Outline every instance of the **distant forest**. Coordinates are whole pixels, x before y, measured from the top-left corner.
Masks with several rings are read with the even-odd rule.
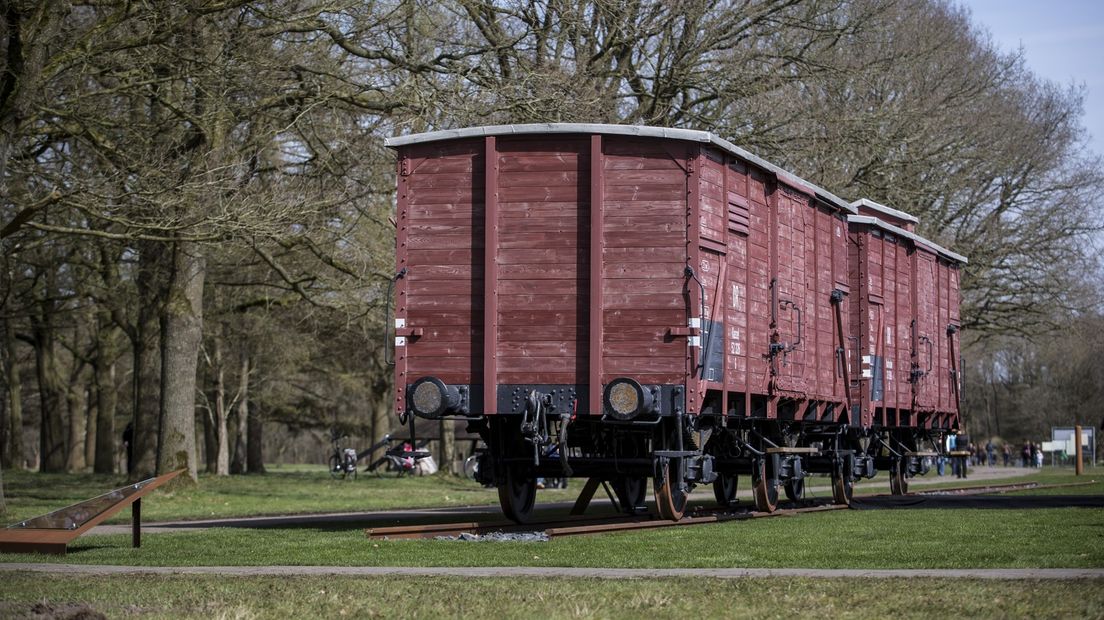
[[[137,476],[184,467],[220,474],[263,470],[266,457],[320,461],[330,427],[338,427],[366,447],[394,426],[392,376],[383,351],[386,294],[394,269],[394,156],[382,143],[391,135],[478,125],[536,122],[597,122],[679,127],[711,131],[850,200],[865,197],[918,216],[920,234],[971,259],[962,276],[966,425],[972,436],[1039,441],[1057,424],[1101,425],[1104,388],[1104,322],[1100,258],[1104,177],[1100,157],[1086,149],[1081,87],[1044,81],[1027,69],[1020,53],[1002,51],[959,3],[939,0],[432,0],[6,0],[0,22],[0,285],[0,455],[3,468],[119,473],[122,435],[129,426]]]

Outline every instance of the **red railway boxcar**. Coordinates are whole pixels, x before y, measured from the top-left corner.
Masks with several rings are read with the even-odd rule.
[[[859,214],[850,217],[851,321],[856,337],[853,355],[862,362],[857,401],[863,426],[885,431],[891,458],[888,467],[894,492],[905,492],[909,473],[916,474],[924,462],[914,456],[935,454],[939,446],[923,451],[914,429],[958,430],[960,376],[958,371],[959,293],[959,268],[967,259],[915,234],[917,218],[867,199],[854,202]],[[929,440],[939,434],[927,434]]]
[[[780,485],[792,499],[802,494],[806,473],[831,475],[836,501],[848,502],[855,476],[872,476],[881,453],[851,396],[855,381],[845,355],[851,336],[848,215],[858,214],[851,204],[707,132],[617,125],[546,124],[483,127],[396,137],[387,141],[398,153],[395,406],[400,416],[465,418],[488,444],[480,474],[498,486],[504,513],[520,522],[532,512],[538,476],[580,476],[610,482],[626,511],[643,506],[647,479],[652,477],[658,510],[670,518],[680,518],[693,485],[712,483],[719,502],[734,502],[737,475],[750,473],[760,509],[774,510]]]

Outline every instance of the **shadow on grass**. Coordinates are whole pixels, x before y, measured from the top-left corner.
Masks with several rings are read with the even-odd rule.
[[[906,496],[882,496],[855,498],[852,503],[852,508],[860,510],[914,509],[1015,509],[1078,508],[1097,508],[1104,507],[1104,496],[1096,495],[1025,495],[1005,496],[973,495],[965,496],[943,495],[910,495]]]

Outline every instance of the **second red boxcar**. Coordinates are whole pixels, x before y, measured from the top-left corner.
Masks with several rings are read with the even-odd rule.
[[[850,352],[861,365],[855,397],[863,427],[885,432],[886,452],[902,457],[936,454],[940,446],[919,446],[918,437],[937,439],[939,434],[917,436],[915,429],[958,429],[960,379],[958,354],[959,314],[959,269],[968,259],[915,234],[916,217],[863,198],[854,203],[860,214],[849,217],[851,243],[850,260],[852,291],[850,307],[855,340]],[[915,458],[890,459],[891,482],[903,492],[908,467],[915,474],[923,462]]]

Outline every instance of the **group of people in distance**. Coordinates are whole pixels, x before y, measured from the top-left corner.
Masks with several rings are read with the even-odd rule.
[[[970,443],[967,448],[971,453],[971,465],[993,467],[998,465],[998,457],[1004,467],[1043,467],[1043,453],[1041,444],[1030,441],[1025,441],[1017,454],[1016,448],[1009,442],[1001,442],[1000,447],[991,440],[984,445]]]
[[[975,444],[966,436],[948,437],[950,451],[963,451],[968,452],[970,456],[960,459],[965,461],[967,465],[972,467],[983,466],[995,467],[1001,464],[1005,467],[1026,467],[1037,468],[1042,467],[1044,455],[1041,444],[1026,440],[1018,450],[1011,442],[1001,441],[997,444],[991,439],[984,444]],[[940,476],[944,475],[945,457],[939,457],[937,463],[937,472]],[[952,463],[956,468],[953,475],[964,477],[957,468],[957,463]]]

